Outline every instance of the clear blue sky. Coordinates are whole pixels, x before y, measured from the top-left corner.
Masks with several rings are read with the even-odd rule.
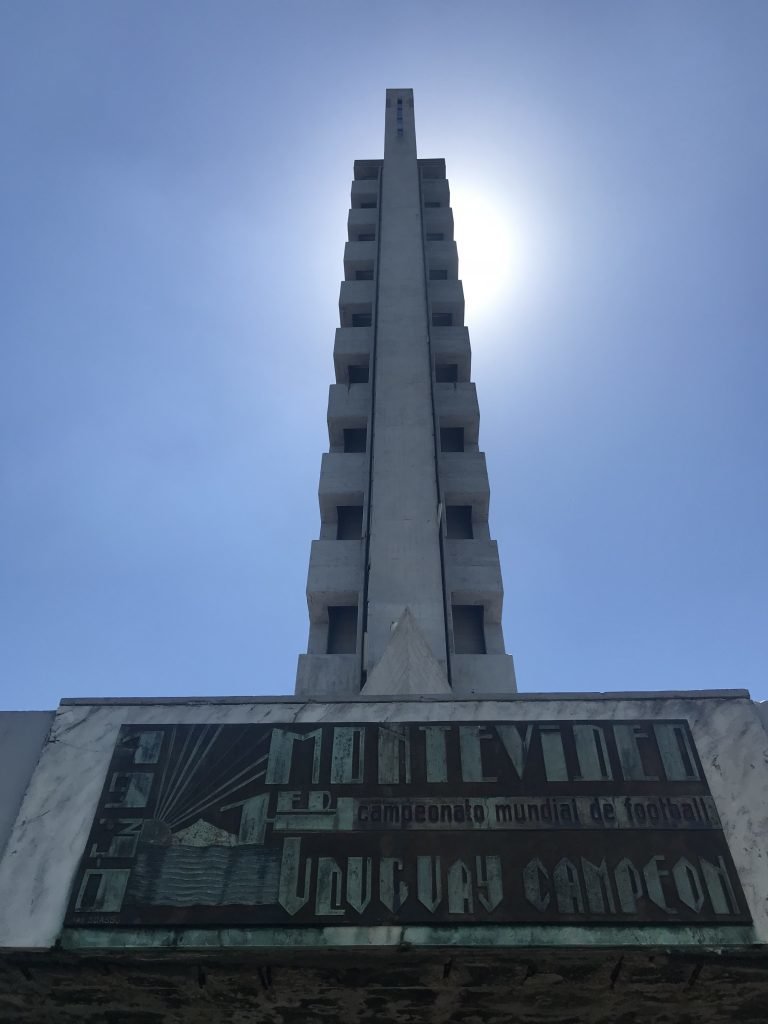
[[[0,475],[0,701],[4,707],[53,707],[62,695],[289,694],[308,629],[304,591],[309,547],[320,526],[316,499],[353,159],[382,156],[384,88],[414,87],[420,155],[445,157],[453,189],[485,198],[499,218],[480,230],[508,232],[516,267],[493,304],[466,278],[467,309],[492,490],[491,529],[499,541],[506,590],[505,635],[524,691],[744,687],[768,698],[768,132],[768,5],[764,2],[417,2],[389,8],[363,2],[4,2],[0,3]],[[462,255],[461,212],[456,199],[457,241]]]

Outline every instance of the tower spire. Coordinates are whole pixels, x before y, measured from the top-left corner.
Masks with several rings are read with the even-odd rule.
[[[417,158],[412,89],[391,89],[386,92],[384,160],[356,161],[340,298],[340,322],[334,350],[336,382],[330,389],[328,416],[330,451],[323,458],[320,481],[321,535],[312,545],[307,591],[310,620],[309,652],[298,660],[297,694],[316,697],[413,692],[514,692],[512,658],[505,654],[500,622],[502,589],[497,550],[487,531],[488,485],[484,458],[477,445],[479,414],[474,384],[470,383],[470,352],[444,161]]]

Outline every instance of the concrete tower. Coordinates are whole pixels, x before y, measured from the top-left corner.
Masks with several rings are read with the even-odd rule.
[[[496,542],[490,539],[488,523],[489,486],[484,454],[478,449],[479,413],[475,386],[470,380],[471,356],[444,160],[417,158],[412,89],[391,89],[386,94],[384,159],[355,161],[340,300],[340,323],[334,349],[336,383],[331,385],[328,408],[329,452],[323,457],[319,488],[321,531],[311,550],[307,589],[310,624],[308,652],[299,658],[296,693],[308,697],[428,693],[450,695],[515,692],[513,659],[505,653],[501,622],[503,590]]]

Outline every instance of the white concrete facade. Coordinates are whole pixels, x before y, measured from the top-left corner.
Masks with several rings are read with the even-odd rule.
[[[323,457],[319,489],[321,519],[320,540],[312,545],[307,590],[310,624],[307,654],[300,656],[296,687],[297,696],[355,698],[380,663],[407,608],[411,615],[408,632],[415,646],[406,664],[428,652],[441,668],[446,695],[507,694],[515,692],[513,661],[505,652],[501,623],[503,590],[497,549],[488,531],[489,488],[484,456],[479,449],[479,405],[471,374],[471,353],[444,161],[417,157],[413,94],[409,89],[390,89],[386,95],[384,160],[356,161],[339,302],[340,322],[334,345],[335,382],[330,389],[328,409],[329,453]],[[425,665],[413,673],[413,692],[435,673]],[[383,669],[376,673],[375,693],[388,693]],[[402,691],[400,676],[388,692]],[[456,629],[455,610],[465,624]]]

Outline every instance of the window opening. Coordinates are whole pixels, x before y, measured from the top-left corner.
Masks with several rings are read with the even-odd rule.
[[[464,427],[440,427],[440,443],[442,452],[464,452]]]
[[[357,506],[337,506],[337,540],[358,540],[362,538],[363,513],[363,505]]]
[[[437,383],[458,383],[458,364],[454,363],[443,363],[436,365],[435,372],[435,379]]]
[[[368,364],[348,364],[348,384],[365,383],[369,383],[369,368]]]
[[[328,611],[328,625],[327,654],[354,654],[356,650],[357,622],[357,606],[329,606]]]
[[[363,453],[366,451],[367,437],[367,428],[345,428],[343,432],[344,453]]]
[[[472,505],[448,505],[446,508],[446,535],[448,539],[473,539]]]
[[[450,327],[453,323],[453,317],[452,313],[432,312],[432,326],[439,327]]]
[[[484,631],[484,607],[480,605],[452,605],[454,644],[454,650],[456,654],[486,654],[486,647]]]

